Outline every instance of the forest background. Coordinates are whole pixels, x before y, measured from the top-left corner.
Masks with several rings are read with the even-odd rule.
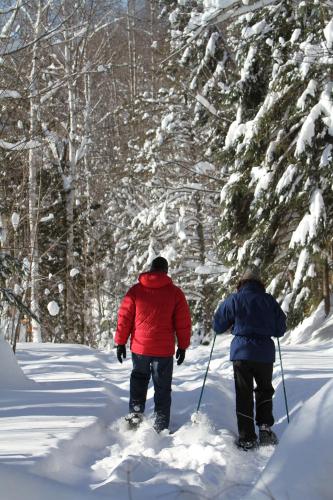
[[[0,264],[1,330],[15,348],[17,340],[81,343],[100,348],[111,347],[119,303],[128,288],[157,254],[169,259],[171,278],[184,289],[191,307],[195,331],[204,343],[211,335],[211,316],[219,300],[235,289],[240,273],[251,263],[259,266],[268,291],[276,297],[287,314],[289,326],[297,325],[324,300],[326,315],[330,310],[333,262],[333,179],[332,158],[333,136],[333,2],[329,0],[159,0],[130,0],[121,2],[102,0],[9,0],[0,2]]]

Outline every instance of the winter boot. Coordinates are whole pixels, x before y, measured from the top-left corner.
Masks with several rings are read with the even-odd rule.
[[[258,448],[258,443],[257,439],[246,440],[241,438],[239,438],[236,442],[236,446],[240,449],[244,450],[245,451],[253,450],[257,448]]]
[[[143,419],[143,414],[141,413],[129,413],[125,418],[125,420],[127,423],[129,427],[129,428],[134,430],[138,428],[141,423]]]
[[[278,443],[278,439],[275,433],[271,430],[270,426],[269,426],[265,424],[259,426],[259,442],[260,446],[264,446],[277,445]]]

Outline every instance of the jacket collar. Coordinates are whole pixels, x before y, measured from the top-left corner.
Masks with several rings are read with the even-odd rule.
[[[263,284],[254,280],[249,280],[240,288],[239,292],[246,291],[252,291],[261,292],[265,292],[265,288]]]

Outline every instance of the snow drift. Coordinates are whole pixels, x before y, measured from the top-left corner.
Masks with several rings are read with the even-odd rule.
[[[28,388],[34,386],[34,382],[26,377],[18,364],[14,354],[10,345],[4,339],[0,334],[0,389],[19,389]]]

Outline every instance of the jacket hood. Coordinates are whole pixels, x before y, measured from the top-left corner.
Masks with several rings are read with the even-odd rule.
[[[146,272],[139,275],[139,280],[140,284],[146,287],[151,288],[159,288],[172,284],[172,280],[166,273],[162,272]]]

